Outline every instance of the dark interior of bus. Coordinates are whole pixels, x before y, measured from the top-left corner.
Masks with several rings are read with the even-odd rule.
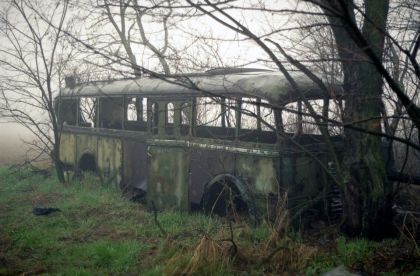
[[[275,130],[277,125],[274,112],[271,108],[261,107],[261,99],[253,98],[246,98],[233,99],[202,97],[192,97],[188,99],[175,99],[171,100],[147,97],[83,97],[59,100],[56,106],[59,122],[64,125],[70,125],[82,127],[146,132],[170,138],[190,136],[195,137],[262,143],[276,143],[278,134]],[[284,134],[289,136],[294,132],[290,127]],[[317,133],[311,133],[311,136],[315,138]]]

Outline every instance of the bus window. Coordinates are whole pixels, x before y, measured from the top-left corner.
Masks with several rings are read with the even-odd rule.
[[[236,126],[236,113],[235,109],[237,108],[237,101],[234,99],[222,99],[221,105],[222,115],[222,127],[233,128],[237,127]]]
[[[174,104],[172,103],[168,103],[166,106],[167,123],[169,124],[173,124],[174,122],[174,113],[175,115]]]
[[[242,98],[241,109],[241,127],[239,133],[239,140],[252,142],[271,143],[276,143],[276,133],[273,131],[275,123],[274,116],[272,109],[267,107],[262,108],[261,104],[267,106],[267,101],[261,102],[261,99],[251,98]]]
[[[315,119],[311,116],[303,115],[302,118],[302,129],[303,133],[308,134],[317,134],[317,135],[321,134],[319,127],[319,126],[316,125]],[[317,115],[322,115],[323,100],[310,100],[308,101],[315,111]],[[302,103],[302,112],[305,113],[309,113],[308,109],[304,103]]]
[[[150,128],[150,132],[153,134],[157,134],[158,132],[158,124],[159,116],[158,111],[159,113],[159,107],[158,103],[154,103],[156,102],[152,103],[148,103],[148,107],[151,107],[149,108],[148,109],[148,120]]]
[[[317,115],[321,116],[319,120],[322,120],[324,104],[327,104],[328,112],[328,118],[332,119],[336,121],[341,122],[341,110],[339,104],[333,101],[326,102],[320,98],[316,100],[308,100],[308,101],[314,110]],[[298,123],[297,106],[297,102],[293,102],[286,105],[283,114],[283,120],[285,127],[285,131],[290,133],[294,133],[297,131],[299,122]],[[319,127],[316,123],[315,119],[310,115],[302,115],[302,132],[305,134],[314,134],[318,135],[321,134]],[[334,124],[328,123],[328,130],[331,135],[338,135],[342,133],[342,126],[339,124]],[[302,104],[302,113],[306,114],[310,113],[305,104]]]
[[[174,133],[174,119],[175,113],[174,104],[172,103],[167,103],[166,106],[166,124],[165,128],[166,130],[166,134],[171,135],[175,134]]]
[[[122,129],[122,126],[125,114],[124,113],[124,97],[106,97],[100,98],[99,105],[99,127],[103,128],[116,129]]]
[[[96,120],[97,98],[93,97],[81,97],[80,100],[79,110],[80,110],[79,126],[86,127],[95,127],[96,121]]]
[[[181,110],[180,117],[181,115],[181,120],[180,120],[182,125],[190,125],[190,104],[188,103],[182,103],[181,106]]]
[[[338,122],[336,123],[329,122],[328,125],[328,129],[329,133],[333,136],[342,135],[344,131],[342,123],[342,118],[343,110],[342,105],[346,103],[343,101],[339,102],[334,100],[329,100],[328,107],[328,118],[332,120]]]
[[[137,99],[135,98],[128,98],[127,105],[127,112],[126,117],[127,121],[138,121],[138,116],[137,105],[138,107]]]
[[[131,97],[126,99],[126,116],[124,126],[126,130],[147,131],[147,99],[139,97]]]
[[[277,128],[276,127],[274,112],[274,110],[273,109],[269,107],[269,105],[268,101],[264,100],[261,100],[262,106],[261,104],[260,109],[261,129],[261,130],[266,131],[272,131]]]
[[[232,99],[232,102],[226,101],[223,104],[223,100],[219,98],[207,98],[203,97],[197,99],[196,115],[197,125],[195,130],[196,136],[201,137],[209,138],[226,139],[232,140],[236,138],[235,129],[236,121],[235,110],[233,106],[235,103]],[[231,109],[227,104],[232,104],[232,107]],[[229,125],[233,127],[225,127]]]
[[[218,98],[201,97],[197,99],[197,107],[196,105],[197,113],[197,126],[202,126],[221,127],[221,110],[220,99]]]
[[[182,103],[180,109],[180,124],[181,122],[180,131],[181,135],[185,136],[188,135],[191,122],[190,118],[191,114],[191,105],[188,103]]]
[[[143,122],[147,122],[148,115],[147,108],[147,98],[142,98],[141,105],[142,105],[142,109],[143,115],[142,113]],[[138,104],[140,104],[139,102]]]
[[[296,133],[298,129],[298,118],[297,114],[298,106],[297,102],[293,102],[286,105],[282,113],[282,117],[284,126],[284,131],[287,133]]]
[[[258,125],[257,121],[257,117],[259,112],[258,110],[258,106],[255,98],[242,98],[242,103],[240,113],[241,111],[241,129],[252,129],[256,130]]]
[[[76,99],[69,99],[71,100],[65,99],[61,99],[57,101],[56,106],[56,113],[58,121],[59,124],[70,125],[76,125],[77,121],[77,110],[78,100]]]

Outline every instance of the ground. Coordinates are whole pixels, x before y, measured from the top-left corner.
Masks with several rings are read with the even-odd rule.
[[[57,182],[53,175],[48,176],[25,169],[0,168],[0,275],[34,275],[39,274],[82,275],[177,275],[181,274],[210,275],[266,274],[271,275],[316,275],[341,266],[350,271],[372,274],[400,275],[404,274],[419,275],[420,260],[418,245],[407,234],[397,239],[380,242],[372,242],[361,239],[350,241],[339,235],[335,226],[305,232],[298,232],[287,227],[287,216],[279,215],[277,222],[263,222],[259,227],[251,227],[244,221],[232,221],[209,216],[168,211],[155,214],[148,211],[143,205],[124,199],[114,187],[104,187],[94,175],[87,175],[83,180],[71,181],[64,185]],[[53,207],[62,210],[46,216],[34,216],[32,210],[36,206]]]

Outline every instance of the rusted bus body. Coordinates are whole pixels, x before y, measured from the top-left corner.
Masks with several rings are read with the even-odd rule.
[[[140,190],[146,192],[146,199],[160,209],[188,210],[206,207],[206,201],[214,200],[222,182],[232,186],[250,212],[257,214],[265,211],[271,198],[280,193],[286,192],[293,198],[311,199],[319,196],[328,184],[328,177],[318,162],[327,163],[324,146],[319,135],[303,135],[297,140],[288,139],[294,134],[280,134],[278,118],[267,111],[270,104],[280,106],[296,100],[296,96],[279,73],[261,71],[240,72],[223,74],[206,73],[186,76],[178,76],[165,79],[151,78],[82,84],[62,90],[57,101],[58,118],[62,124],[60,152],[61,161],[74,170],[96,170],[104,182],[112,183],[124,190]],[[308,79],[299,79],[307,98],[319,98],[321,93]],[[245,120],[246,102],[250,102],[256,106],[254,116],[256,120]],[[91,113],[95,115],[89,120],[80,103],[91,97]],[[206,121],[206,116],[217,108],[222,115],[214,114],[220,125]],[[211,109],[201,108],[199,104],[204,99],[217,99]],[[128,111],[135,106],[134,114]],[[311,157],[317,156],[317,161]]]

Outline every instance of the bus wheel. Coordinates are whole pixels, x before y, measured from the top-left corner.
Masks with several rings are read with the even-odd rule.
[[[215,214],[224,217],[228,216],[229,217],[248,217],[256,221],[255,205],[245,188],[245,187],[240,180],[233,176],[228,175],[228,177],[222,175],[217,177],[211,181],[205,186],[205,190],[201,204],[203,209],[206,214]]]
[[[86,153],[84,154],[83,154],[79,161],[73,177],[76,180],[81,180],[84,178],[84,174],[87,173],[97,174],[97,167],[94,155],[90,153]]]
[[[85,153],[80,159],[78,167],[79,171],[84,172],[89,172],[96,173],[97,171],[97,167],[95,159],[93,155],[88,153]]]

